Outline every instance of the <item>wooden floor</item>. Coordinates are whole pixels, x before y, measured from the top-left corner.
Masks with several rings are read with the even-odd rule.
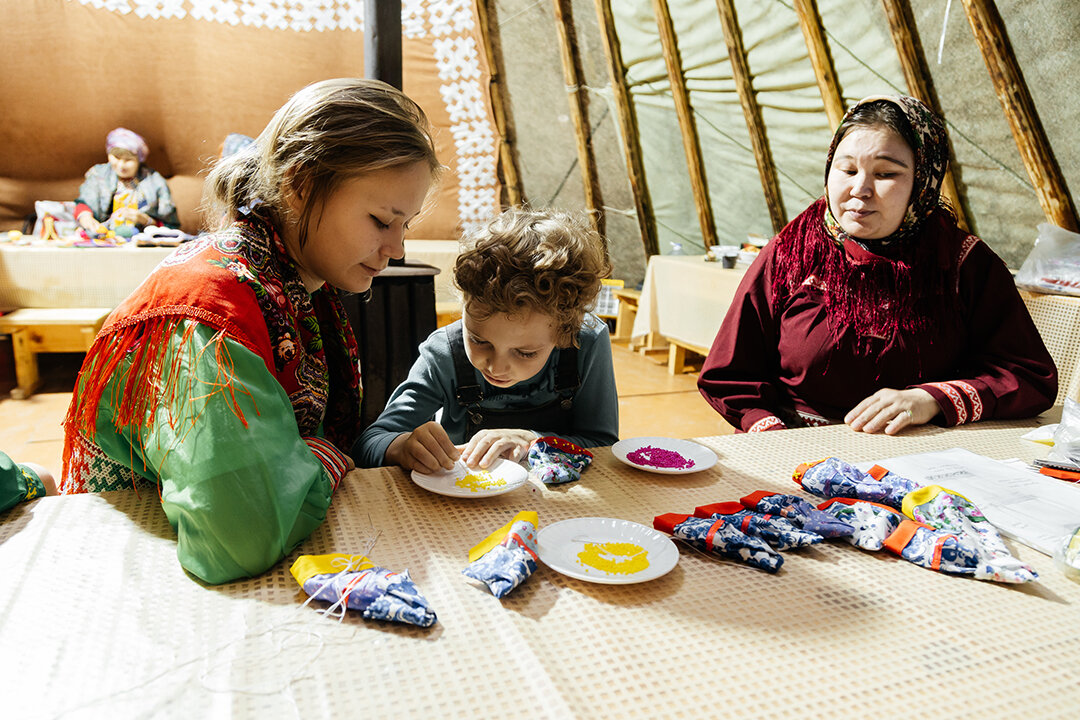
[[[735,430],[705,402],[696,387],[697,372],[670,375],[667,368],[668,352],[650,358],[628,351],[625,346],[616,344],[613,348],[613,361],[619,397],[620,425],[620,437],[660,436],[682,438],[730,434]]]
[[[692,373],[675,376],[667,374],[667,354],[651,359],[628,351],[624,346],[616,345],[613,349],[613,360],[619,396],[620,437],[659,436],[682,438],[732,433],[732,428],[704,402],[696,388],[696,375]],[[41,355],[41,370],[44,383],[42,390],[25,400],[13,400],[6,393],[0,397],[0,448],[16,461],[36,462],[58,473],[61,464],[62,444],[62,421],[71,397],[71,389],[82,357],[75,354]]]

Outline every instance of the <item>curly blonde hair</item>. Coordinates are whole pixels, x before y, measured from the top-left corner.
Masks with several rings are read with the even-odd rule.
[[[496,314],[518,315],[534,311],[550,316],[555,324],[555,344],[560,347],[574,346],[587,309],[596,300],[603,278],[610,274],[611,268],[605,241],[582,213],[510,208],[485,225],[466,233],[462,239],[463,247],[454,267],[454,282],[462,296],[463,305],[470,315],[482,321]]]

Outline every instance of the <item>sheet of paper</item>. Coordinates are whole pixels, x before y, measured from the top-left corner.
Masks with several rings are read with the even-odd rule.
[[[1080,486],[1042,475],[1026,466],[994,460],[961,448],[904,456],[858,464],[864,471],[875,464],[925,485],[935,484],[962,494],[974,503],[1003,534],[1036,550],[1051,555],[1064,537],[1080,525]]]

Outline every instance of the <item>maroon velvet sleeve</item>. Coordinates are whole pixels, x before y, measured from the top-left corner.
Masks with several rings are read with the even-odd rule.
[[[1011,274],[1001,259],[984,243],[980,241],[975,243],[959,271],[959,299],[963,306],[963,319],[969,325],[970,349],[956,379],[916,385],[932,394],[941,409],[946,427],[979,420],[1027,417],[1040,413],[1052,405],[1057,393],[1057,370],[1016,288]]]
[[[777,326],[771,308],[771,273],[775,242],[770,242],[761,252],[743,277],[702,368],[698,381],[699,390],[707,402],[733,426],[744,431],[754,429],[781,429],[785,426],[775,417],[779,398],[776,387],[768,379],[777,376]]]

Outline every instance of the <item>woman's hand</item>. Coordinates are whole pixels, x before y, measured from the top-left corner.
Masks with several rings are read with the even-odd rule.
[[[79,225],[89,232],[93,233],[102,234],[106,233],[106,228],[94,218],[93,212],[85,211],[76,218]]]
[[[883,388],[862,401],[845,416],[844,420],[853,430],[869,433],[876,433],[884,431],[886,435],[894,435],[907,427],[925,424],[938,414],[939,408],[933,397],[927,391],[917,388],[902,390]]]
[[[130,223],[137,226],[143,227],[151,223],[151,219],[149,215],[134,208],[125,207],[117,210],[112,214],[111,219],[114,223]]]
[[[488,468],[500,456],[516,462],[525,456],[531,445],[539,436],[536,432],[522,429],[490,429],[478,431],[464,447],[460,459],[470,467]]]
[[[442,426],[438,422],[430,421],[411,432],[398,435],[387,448],[384,459],[386,463],[399,465],[408,470],[417,470],[424,473],[431,473],[442,469],[449,470],[453,468],[459,453]]]

